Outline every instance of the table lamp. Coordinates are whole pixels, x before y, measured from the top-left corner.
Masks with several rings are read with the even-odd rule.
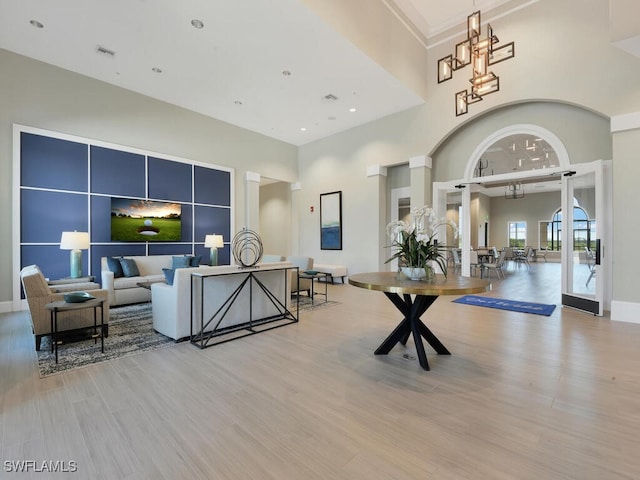
[[[206,234],[204,247],[212,249],[210,251],[210,259],[209,266],[216,266],[218,263],[217,253],[217,249],[223,247],[223,235],[212,234],[207,236]]]
[[[80,232],[75,231],[71,232],[62,232],[60,245],[60,249],[65,250],[70,250],[70,274],[71,278],[78,278],[82,276],[82,250],[88,249],[90,245],[89,234],[86,232]]]

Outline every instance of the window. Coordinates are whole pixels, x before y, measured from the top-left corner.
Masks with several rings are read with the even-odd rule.
[[[595,249],[595,228],[596,224],[595,220],[589,220],[586,212],[583,208],[575,206],[573,213],[573,251],[583,251],[587,246],[591,249]],[[554,214],[552,222],[549,222],[547,229],[547,241],[548,249],[553,250],[561,250],[561,240],[562,212],[559,210]]]
[[[517,222],[508,222],[509,236],[509,246],[516,248],[524,248],[526,241],[526,231],[527,227],[526,222],[522,221]]]

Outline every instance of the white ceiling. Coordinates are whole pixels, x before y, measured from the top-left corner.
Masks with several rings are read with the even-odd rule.
[[[297,0],[55,0],[0,0],[0,48],[26,56],[161,100],[296,145],[301,145],[420,104],[423,100],[374,62]],[[394,0],[396,4],[426,38],[455,25],[463,29],[466,16],[476,9],[502,5],[508,0]],[[114,57],[97,53],[97,45],[115,51]],[[193,19],[202,20],[205,28],[195,29],[191,23]],[[32,20],[42,23],[42,28],[33,27]],[[334,95],[338,100],[325,100],[326,95]],[[163,71],[155,74],[154,67]]]

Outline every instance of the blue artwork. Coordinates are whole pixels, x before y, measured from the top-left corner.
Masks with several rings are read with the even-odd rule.
[[[326,250],[342,250],[342,233],[341,210],[341,192],[333,192],[320,195],[321,244],[321,249]]]

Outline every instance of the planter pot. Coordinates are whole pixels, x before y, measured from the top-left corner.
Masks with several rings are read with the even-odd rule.
[[[407,267],[402,267],[402,272],[405,276],[411,280],[417,281],[422,280],[431,281],[435,278],[435,274],[431,266],[427,266],[427,268]]]

